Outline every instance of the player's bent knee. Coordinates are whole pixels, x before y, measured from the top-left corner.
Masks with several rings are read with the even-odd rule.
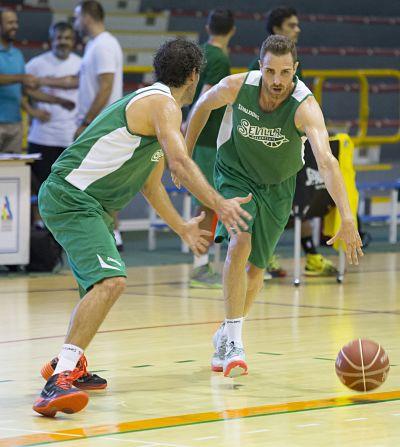
[[[101,283],[101,286],[109,291],[110,294],[116,297],[120,296],[124,291],[126,287],[126,278],[124,277],[110,277],[112,278],[108,278],[104,279]]]

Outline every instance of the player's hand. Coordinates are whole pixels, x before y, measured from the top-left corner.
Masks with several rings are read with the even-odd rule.
[[[181,189],[181,184],[178,178],[175,174],[171,172],[171,178],[175,186],[179,189]]]
[[[250,193],[245,197],[236,197],[232,199],[223,199],[219,205],[219,207],[215,210],[217,214],[219,219],[225,226],[231,236],[235,234],[240,234],[243,230],[247,230],[248,226],[244,219],[248,221],[252,220],[252,216],[241,207],[241,204],[244,204],[250,202],[252,198],[252,194]]]
[[[183,229],[180,235],[182,239],[189,247],[193,252],[197,256],[203,253],[205,253],[209,245],[209,241],[205,237],[212,237],[212,232],[205,230],[199,228],[199,223],[204,220],[205,216],[204,210],[200,215],[196,217],[191,219],[184,224]]]
[[[358,265],[358,256],[362,257],[364,255],[361,247],[363,245],[355,224],[354,219],[348,219],[346,220],[342,220],[341,226],[337,234],[328,241],[327,242],[328,245],[333,245],[336,240],[341,240],[345,243],[346,247],[346,254],[349,264],[353,264]]]

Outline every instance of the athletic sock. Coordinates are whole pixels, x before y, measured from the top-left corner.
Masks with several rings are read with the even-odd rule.
[[[229,319],[225,319],[226,335],[227,333],[228,341],[228,345],[232,342],[234,342],[235,346],[241,348],[243,348],[242,336],[242,329],[243,325],[244,317],[240,317],[242,318]]]
[[[309,236],[301,238],[301,244],[303,249],[306,254],[310,254],[314,255],[317,254],[316,248],[314,244],[313,240],[311,236]]]
[[[58,362],[55,370],[53,374],[57,374],[66,371],[73,371],[75,368],[80,358],[83,354],[83,350],[75,345],[69,344],[64,344],[58,357]]]
[[[208,264],[209,262],[209,254],[207,253],[200,256],[194,256],[193,268],[195,269]]]

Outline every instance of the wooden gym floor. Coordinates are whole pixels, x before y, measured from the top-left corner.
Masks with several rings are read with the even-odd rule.
[[[222,317],[222,299],[220,291],[187,289],[188,265],[130,268],[127,291],[114,308],[87,352],[90,368],[109,380],[109,389],[92,394],[88,407],[81,413],[48,419],[35,414],[30,406],[44,383],[39,376],[40,366],[58,353],[71,311],[78,298],[74,281],[68,272],[50,276],[1,278],[0,283],[0,447],[51,445],[55,447],[120,446],[154,447],[161,446],[181,447],[332,446],[396,446],[400,436],[400,359],[399,334],[400,322],[400,252],[365,255],[359,268],[351,268],[342,287],[332,279],[312,279],[296,290],[287,279],[269,282],[258,298],[245,324],[244,338],[249,366],[249,376],[226,380],[219,374],[210,372],[209,362],[212,351],[211,338]],[[380,342],[388,353],[392,366],[386,383],[373,393],[360,394],[344,388],[334,374],[334,361],[340,346],[356,337],[366,337]]]

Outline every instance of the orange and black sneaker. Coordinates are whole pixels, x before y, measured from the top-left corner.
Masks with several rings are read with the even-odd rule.
[[[47,417],[54,417],[58,411],[70,414],[81,411],[88,403],[89,397],[86,392],[73,388],[72,384],[84,373],[76,368],[74,371],[65,371],[54,375],[49,378],[41,393],[34,403],[33,410]]]
[[[82,372],[82,375],[74,381],[73,385],[77,388],[84,390],[101,390],[107,388],[107,381],[99,376],[95,374],[90,373],[87,369],[87,362],[86,357],[82,355],[75,368]],[[45,364],[41,370],[41,374],[44,379],[47,380],[51,377],[55,370],[58,362],[58,358],[56,357],[46,364]]]

